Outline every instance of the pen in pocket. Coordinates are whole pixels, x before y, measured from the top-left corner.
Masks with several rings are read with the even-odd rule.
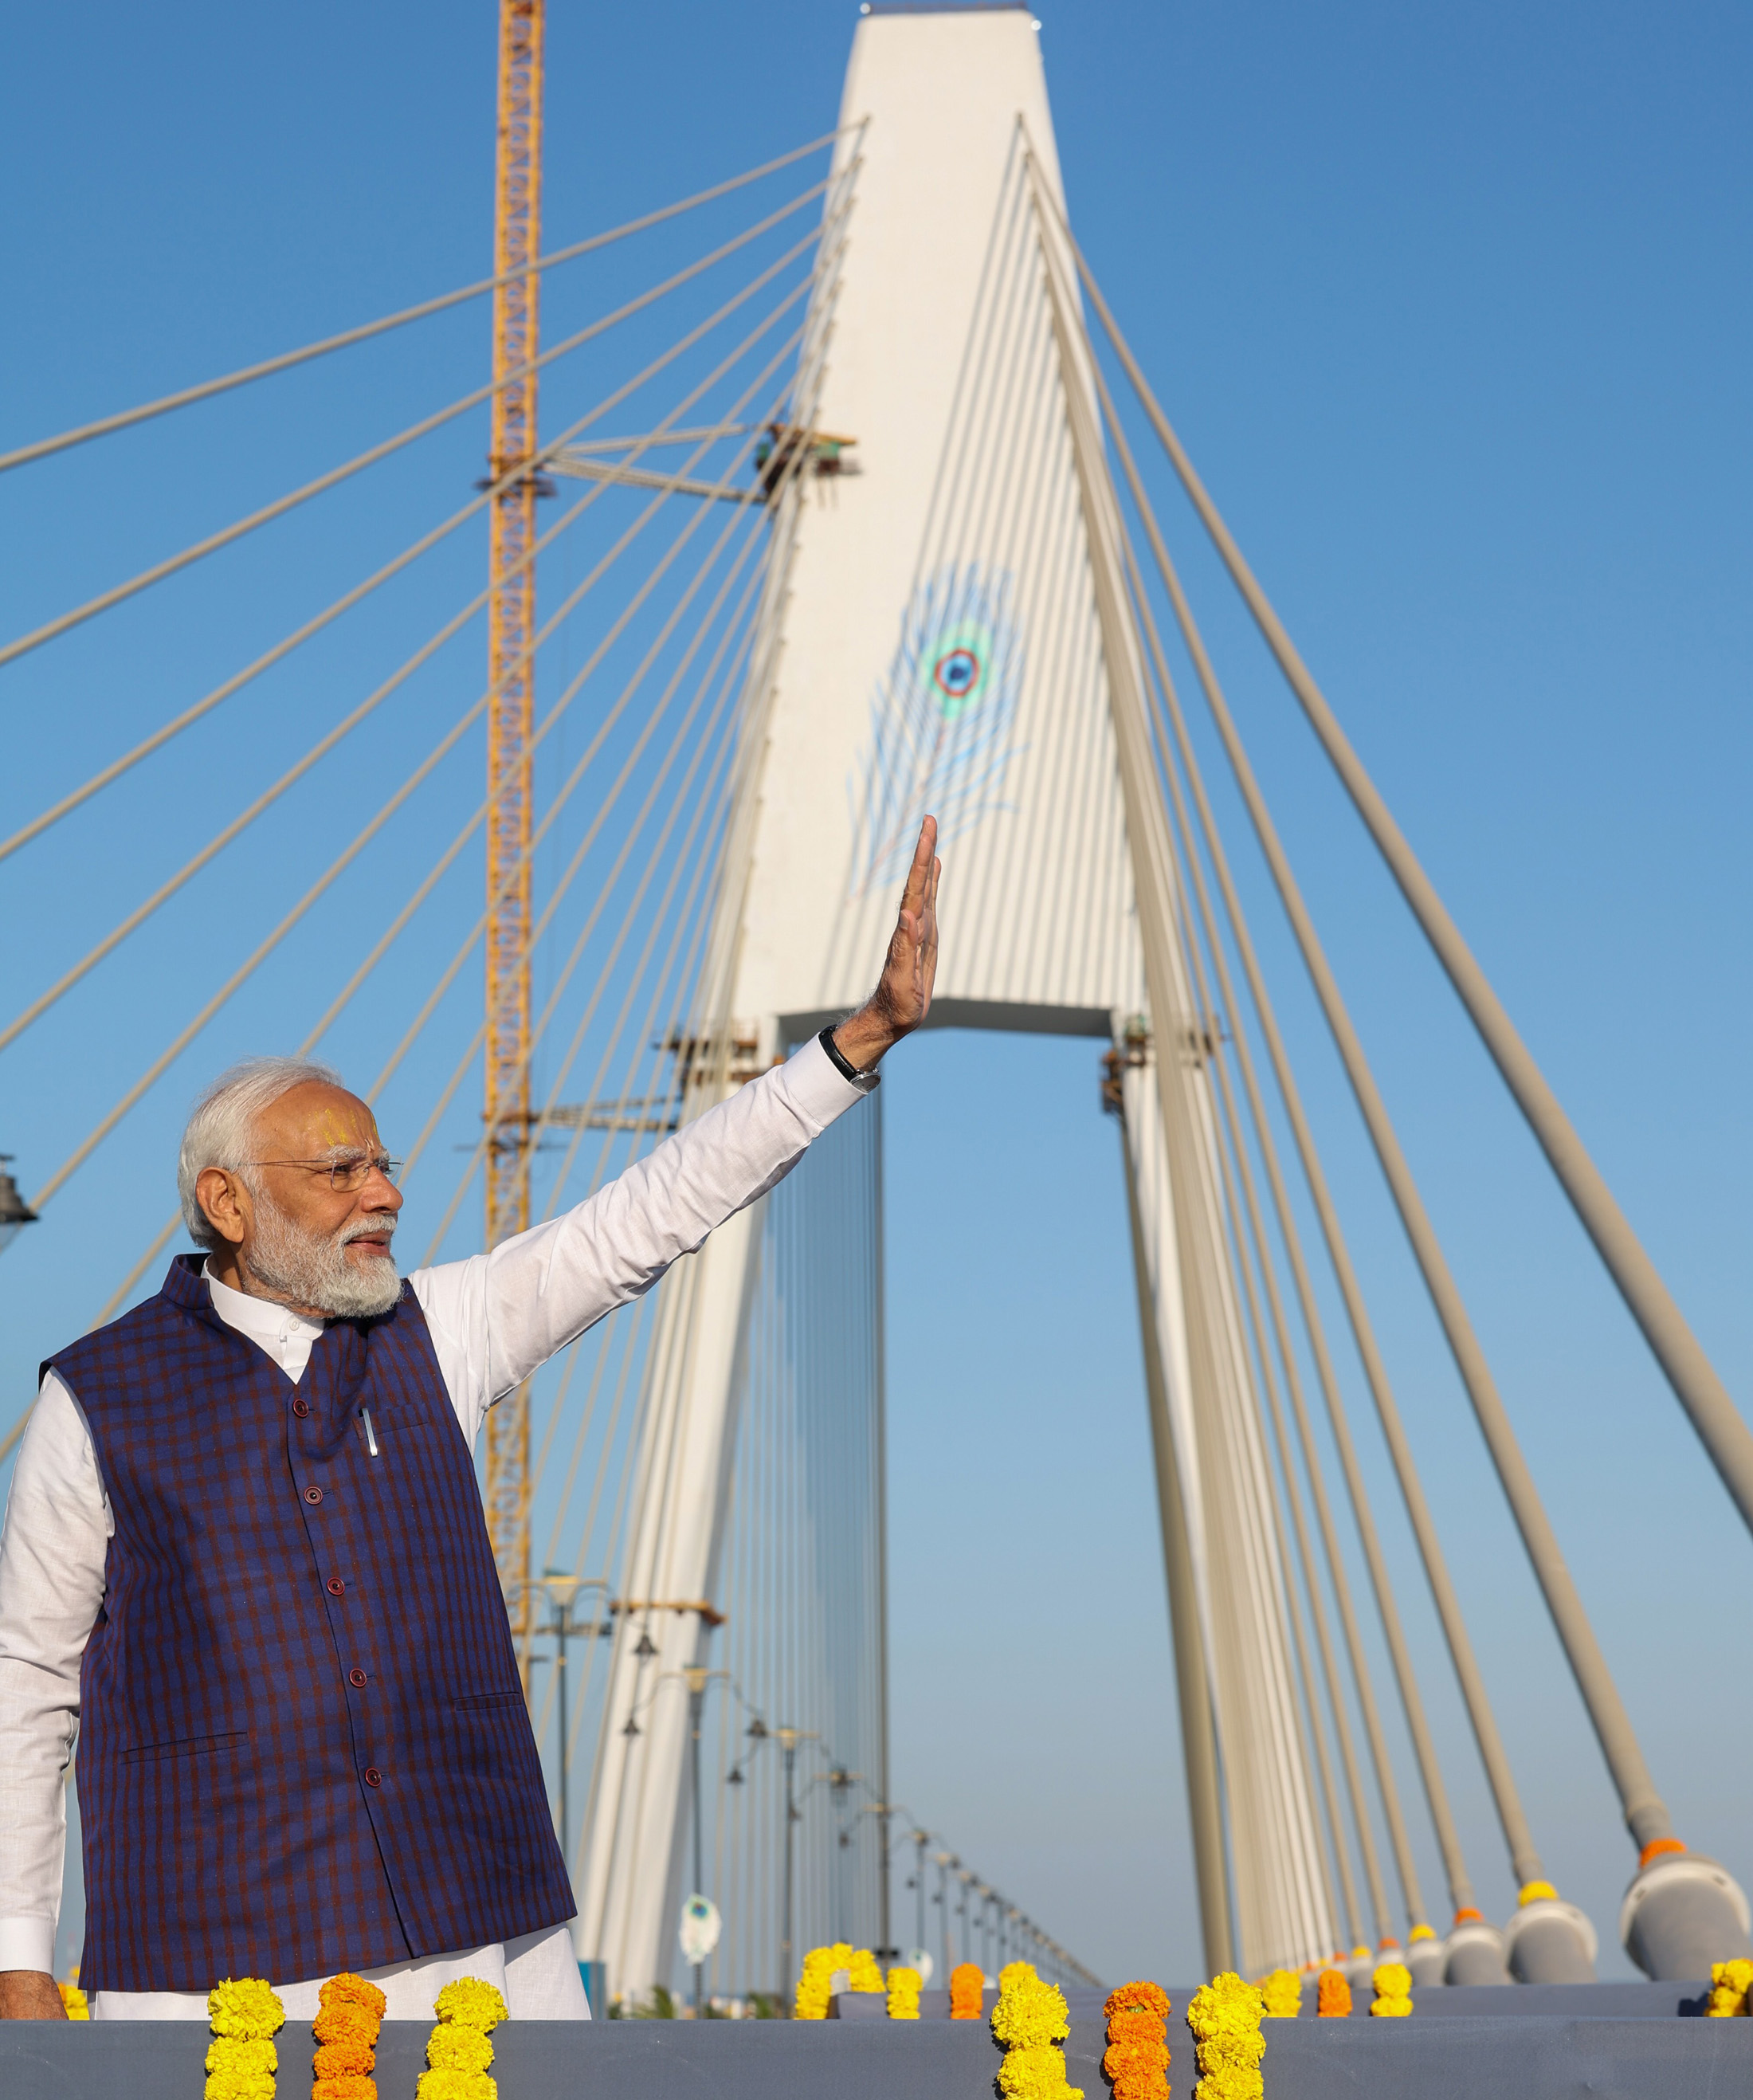
[[[379,1448],[369,1407],[362,1406],[359,1414],[363,1436],[369,1454],[374,1458],[380,1457]]]

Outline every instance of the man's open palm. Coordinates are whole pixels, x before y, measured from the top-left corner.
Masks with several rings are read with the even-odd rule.
[[[834,1039],[843,1056],[861,1070],[874,1064],[895,1041],[922,1025],[930,1008],[938,951],[936,899],[941,864],[936,854],[937,825],[934,817],[924,818],[905,887],[896,927],[891,938],[879,985],[867,1004],[835,1030]]]

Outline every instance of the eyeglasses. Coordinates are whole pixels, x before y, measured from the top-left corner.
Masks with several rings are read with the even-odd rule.
[[[367,1154],[355,1153],[320,1160],[276,1160],[248,1162],[254,1166],[275,1166],[299,1167],[326,1177],[336,1193],[355,1193],[363,1187],[374,1170],[393,1181],[403,1169],[403,1162],[381,1153]]]

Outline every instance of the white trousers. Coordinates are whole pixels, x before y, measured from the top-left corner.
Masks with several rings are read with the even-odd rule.
[[[437,1993],[451,1982],[468,1975],[492,1984],[502,1991],[512,2019],[588,2019],[590,2014],[568,1926],[561,1926],[466,1952],[403,1961],[362,1972],[385,1992],[388,2019],[431,2021]],[[91,1998],[91,2017],[99,2020],[207,2020],[209,2017],[205,1992],[99,1991]],[[321,1978],[274,1985],[290,2023],[308,2023],[318,2013]]]

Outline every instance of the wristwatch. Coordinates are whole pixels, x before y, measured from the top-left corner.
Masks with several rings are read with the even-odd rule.
[[[861,1072],[844,1057],[834,1039],[835,1024],[830,1024],[820,1031],[817,1039],[830,1060],[842,1076],[850,1083],[857,1084],[870,1081],[874,1077],[874,1072]]]

